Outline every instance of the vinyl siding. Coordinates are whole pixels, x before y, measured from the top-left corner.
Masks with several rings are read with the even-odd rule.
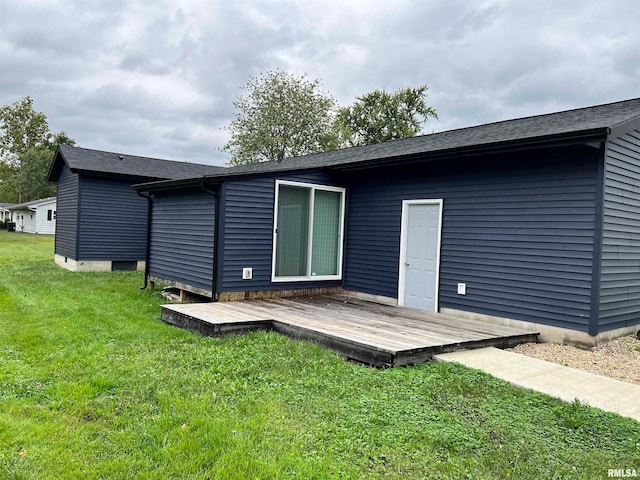
[[[133,261],[144,260],[146,256],[146,234],[147,200],[141,197],[130,187],[137,179],[119,179],[81,176],[79,188],[79,230],[77,250],[77,260]]]
[[[309,281],[285,283],[271,283],[271,276],[275,186],[276,179],[339,186],[331,176],[325,173],[310,173],[290,176],[266,177],[239,181],[227,182],[223,185],[224,199],[224,234],[221,243],[224,261],[222,266],[222,292],[270,290],[340,286],[342,281]],[[253,278],[249,280],[242,280],[242,267],[253,267]]]
[[[215,207],[216,198],[206,193],[200,191],[180,194],[159,194],[153,198],[149,273],[163,279],[182,283],[212,292]]]
[[[13,212],[16,223],[16,232],[32,233],[36,233],[36,213],[32,210],[25,208],[26,209],[16,210]]]
[[[57,192],[55,238],[55,253],[62,256],[77,260],[77,247],[76,243],[78,218],[78,202],[79,178],[77,174],[72,173],[65,164],[62,168],[57,184]]]
[[[441,252],[439,304],[443,307],[535,322],[586,331],[589,325],[597,162],[596,149],[556,151],[529,156],[525,155],[414,167],[410,170],[390,170],[356,177],[349,185],[345,286],[349,290],[397,298],[402,201],[412,199],[444,199]],[[457,282],[467,283],[467,296],[457,295]]]
[[[599,312],[599,331],[603,331],[640,324],[640,131],[634,131],[608,142],[605,172],[603,223],[603,236]]]
[[[51,202],[44,204],[38,206],[35,213],[35,233],[40,234],[55,234],[55,223],[53,212],[57,211],[56,210],[56,201],[51,201]],[[52,220],[48,220],[48,211],[51,210]]]

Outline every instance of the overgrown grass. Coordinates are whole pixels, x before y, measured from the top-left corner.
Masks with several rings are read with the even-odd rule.
[[[54,266],[52,238],[0,231],[0,479],[89,479],[410,478],[430,479],[547,478],[606,478],[608,468],[634,468],[640,471],[640,423],[577,404],[565,404],[541,394],[516,389],[485,374],[454,365],[428,363],[416,367],[376,370],[349,363],[323,348],[291,340],[270,332],[220,338],[205,338],[164,324],[159,318],[160,295],[138,290],[143,281],[141,273],[71,273]]]

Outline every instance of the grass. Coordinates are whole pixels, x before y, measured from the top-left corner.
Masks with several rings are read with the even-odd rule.
[[[141,479],[358,478],[483,479],[498,478],[581,479],[606,478],[608,468],[640,468],[640,423],[575,403],[570,405],[537,393],[517,389],[487,375],[455,365],[430,363],[408,368],[377,370],[349,363],[324,348],[264,332],[220,338],[206,338],[164,324],[159,318],[160,295],[138,289],[143,280],[141,273],[73,273],[54,266],[52,238],[0,231],[0,479]]]

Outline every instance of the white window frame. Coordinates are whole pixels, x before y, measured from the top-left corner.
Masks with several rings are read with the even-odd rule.
[[[283,180],[275,180],[274,219],[272,241],[272,263],[271,282],[276,283],[310,281],[317,281],[342,280],[343,249],[344,251],[344,228],[346,197],[346,189],[341,187]],[[279,191],[281,185],[307,189],[311,190],[309,206],[309,223],[307,257],[307,275],[303,276],[275,276],[276,262],[277,230],[278,221]],[[313,216],[315,196],[315,190],[337,192],[341,194],[341,212],[339,228],[339,243],[337,265],[338,270],[336,275],[311,275],[311,267],[313,239]]]

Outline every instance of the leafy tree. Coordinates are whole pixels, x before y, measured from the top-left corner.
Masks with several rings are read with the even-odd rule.
[[[221,149],[231,154],[230,165],[236,165],[281,160],[286,157],[291,157],[323,151],[337,146],[337,140],[333,130],[333,113],[337,104],[329,94],[320,91],[321,84],[318,80],[308,81],[304,75],[299,77],[277,70],[249,78],[244,88],[246,95],[239,97],[232,103],[237,110],[236,116],[226,129],[231,132],[231,140]]]
[[[344,146],[353,146],[371,144],[397,139],[415,136],[420,132],[423,124],[430,118],[437,118],[437,114],[434,108],[427,105],[426,100],[427,84],[416,88],[404,88],[391,93],[381,90],[376,90],[357,98],[352,106],[340,108],[337,115],[334,128],[341,133],[340,143]]]
[[[0,202],[13,203],[18,202],[19,197],[14,185],[13,180],[16,174],[17,167],[0,161]]]
[[[31,148],[44,145],[50,141],[51,136],[45,114],[33,110],[33,100],[28,96],[11,104],[0,107],[0,158],[7,163],[14,163],[18,161],[18,156]]]
[[[28,96],[11,104],[0,107],[0,201],[11,202],[23,202],[55,195],[55,185],[47,182],[46,177],[49,167],[58,144],[65,144],[74,145],[75,141],[64,131],[51,135],[45,114],[41,112],[36,112],[33,108],[33,100]]]
[[[56,150],[58,145],[70,145],[72,146],[76,144],[75,140],[68,136],[68,134],[63,130],[53,135],[52,139],[48,143],[48,147],[54,154]]]
[[[46,180],[47,174],[53,155],[51,149],[45,146],[37,146],[28,149],[19,156],[19,162],[20,168],[16,169],[13,176],[11,177],[10,182],[19,195],[19,201],[28,201],[53,196],[56,194],[55,184]]]

